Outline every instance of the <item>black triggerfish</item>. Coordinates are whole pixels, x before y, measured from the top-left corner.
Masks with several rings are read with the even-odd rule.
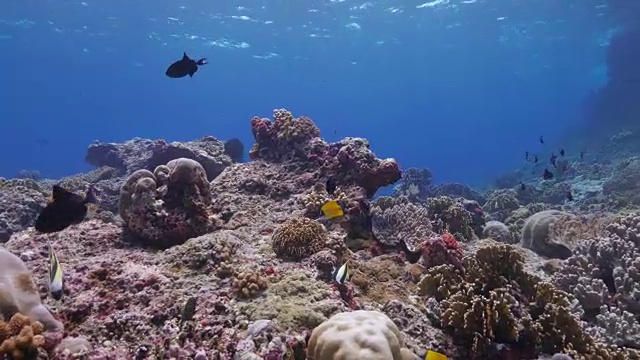
[[[188,57],[185,51],[182,59],[171,64],[166,71],[166,76],[173,78],[180,78],[189,75],[191,78],[198,70],[198,66],[207,64],[206,57],[196,61]]]

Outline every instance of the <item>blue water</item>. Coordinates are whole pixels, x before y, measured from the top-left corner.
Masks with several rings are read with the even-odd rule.
[[[607,81],[604,56],[609,37],[618,26],[604,0],[504,0],[398,1],[158,1],[29,1],[7,0],[0,5],[0,63],[3,69],[0,85],[0,176],[14,176],[21,169],[37,170],[45,177],[59,177],[90,169],[84,162],[85,149],[94,140],[116,142],[135,137],[187,140],[212,135],[223,140],[238,136],[249,148],[252,142],[249,123],[252,116],[270,117],[273,109],[282,107],[313,118],[328,141],[347,136],[366,136],[379,156],[397,158],[403,167],[429,167],[437,181],[456,181],[474,184],[490,182],[497,174],[521,166],[525,149],[535,145],[542,133],[551,144],[583,121],[580,109],[584,96]],[[167,66],[181,57],[184,50],[193,58],[207,57],[210,61],[192,78],[170,79],[163,74]]]

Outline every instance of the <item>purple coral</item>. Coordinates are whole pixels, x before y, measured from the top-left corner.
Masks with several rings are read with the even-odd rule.
[[[153,173],[147,170],[139,170],[133,173],[121,187],[119,208],[119,212],[128,230],[136,237],[153,246],[162,247],[168,247],[182,243],[190,238],[201,235],[212,229],[213,225],[211,214],[211,189],[204,168],[196,161],[184,158],[169,161],[166,165],[158,166]]]

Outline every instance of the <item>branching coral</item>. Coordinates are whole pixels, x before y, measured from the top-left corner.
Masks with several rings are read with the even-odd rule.
[[[45,344],[45,339],[42,334],[44,330],[44,325],[38,321],[32,322],[30,318],[19,313],[15,313],[8,322],[0,321],[0,357],[6,357],[17,360],[32,357],[37,353],[37,348],[42,348]]]
[[[236,275],[234,280],[232,286],[237,297],[244,298],[251,298],[257,296],[259,293],[267,288],[267,283],[266,279],[261,276],[259,272],[255,271],[246,271],[248,272],[243,272]]]
[[[463,199],[455,199],[445,196],[438,196],[440,197],[429,198],[426,204],[433,228],[435,232],[440,234],[444,232],[448,232],[454,235],[459,240],[469,241],[476,238],[473,218],[471,214],[466,208]]]
[[[327,241],[327,232],[323,225],[314,220],[306,218],[293,218],[286,221],[276,229],[272,236],[272,248],[276,255],[283,258],[297,261],[307,257],[325,248]]]
[[[213,228],[213,223],[211,215],[211,187],[204,169],[198,162],[185,158],[179,158],[171,161],[165,165],[158,166],[153,173],[147,170],[139,170],[134,172],[121,187],[119,203],[119,212],[129,231],[138,238],[148,244],[154,246],[164,248],[183,243],[187,239],[204,234]]]
[[[380,197],[373,202],[370,212],[373,232],[377,240],[386,245],[394,246],[404,242],[410,251],[415,251],[420,249],[422,243],[434,235],[431,226],[430,217],[427,209],[419,205],[411,203],[407,197],[402,196],[397,198],[387,197]]]
[[[525,271],[523,266],[524,256],[512,245],[489,242],[479,248],[475,254],[464,258],[464,275],[451,265],[443,265],[430,268],[419,284],[421,294],[433,297],[438,303],[431,305],[435,312],[442,314],[440,321],[442,327],[452,335],[464,348],[469,349],[469,358],[478,359],[497,358],[497,343],[508,346],[508,350],[520,358],[531,358],[542,353],[549,354],[565,351],[572,354],[577,359],[621,359],[621,353],[607,348],[589,335],[574,313],[575,305],[571,296]]]
[[[339,313],[324,322],[313,330],[309,339],[306,357],[310,360],[361,359],[376,360],[409,360],[415,357],[407,349],[403,349],[403,337],[395,324],[383,312],[358,310],[345,313]]]
[[[497,220],[503,221],[509,215],[511,211],[518,209],[520,205],[517,196],[516,190],[512,189],[500,189],[491,192],[487,197],[485,204],[483,206],[484,210],[490,213],[494,216],[497,216]]]
[[[566,291],[573,293],[590,315],[596,315],[596,332],[602,337],[619,345],[640,349],[640,341],[632,335],[640,326],[637,317],[640,313],[640,253],[640,216],[632,214],[611,222],[607,227],[608,235],[580,244],[574,251],[574,255],[567,260],[565,265],[559,273],[555,274],[553,279],[555,284]]]

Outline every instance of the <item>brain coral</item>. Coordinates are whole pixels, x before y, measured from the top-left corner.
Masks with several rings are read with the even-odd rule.
[[[500,242],[507,243],[512,243],[513,238],[511,233],[508,227],[504,223],[497,221],[490,221],[486,223],[486,224],[483,230],[483,236],[486,238],[491,238]]]
[[[48,330],[62,330],[64,325],[55,319],[45,306],[41,304],[40,296],[34,283],[30,272],[22,260],[18,257],[7,250],[0,247],[0,314],[10,314],[18,312],[26,316],[33,321],[39,322],[46,326]]]
[[[413,355],[406,349],[402,349],[403,337],[399,330],[392,320],[383,313],[376,311],[357,310],[350,312],[336,314],[314,329],[311,334],[307,349],[307,359],[312,360],[366,359],[371,360],[406,360],[413,359]]]
[[[278,257],[294,260],[300,260],[322,250],[325,246],[327,239],[326,229],[318,221],[306,218],[293,218],[288,220],[278,227],[272,236],[272,248]]]
[[[211,198],[211,189],[204,168],[194,160],[183,158],[179,158],[157,167],[153,173],[147,170],[137,170],[131,175],[120,189],[119,212],[128,229],[133,235],[151,245],[164,248],[183,243],[187,239],[201,235],[209,231],[213,226],[210,210]]]
[[[552,236],[554,234],[550,230],[554,223],[564,217],[575,217],[568,213],[556,210],[546,210],[534,214],[527,219],[522,230],[520,241],[521,246],[530,249],[539,254],[548,257],[565,259],[571,256],[571,245],[564,242],[564,239],[558,237]]]

